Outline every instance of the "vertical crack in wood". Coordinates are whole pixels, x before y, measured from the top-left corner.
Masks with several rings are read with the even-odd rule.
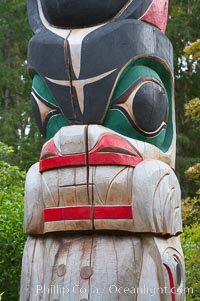
[[[89,189],[90,173],[89,156],[89,148],[88,144],[89,144],[88,138],[89,140],[88,133],[89,128],[88,124],[85,128],[85,142],[86,166],[86,170],[87,174],[86,178],[87,184],[86,183],[87,188],[87,192],[88,204],[91,204],[91,213],[92,229],[95,230],[94,219],[94,207],[93,209],[94,204],[93,187],[93,174],[92,177],[92,194],[90,198],[90,187]]]
[[[118,263],[117,250],[116,252],[114,237],[112,236],[113,247],[116,259],[116,267],[117,281],[117,288],[120,284],[119,283],[119,276],[118,278],[119,272],[118,267]],[[119,301],[119,294],[117,294],[117,297],[118,301]]]
[[[75,197],[76,205],[78,205],[78,201],[77,188],[77,170],[75,166],[74,169],[74,173],[73,171],[74,181],[73,179],[74,191]]]
[[[33,262],[35,254],[36,244],[37,237],[34,242],[34,244],[32,256],[32,262]],[[30,278],[29,284],[30,282],[30,286],[31,288],[32,276],[32,269],[33,265],[31,264],[30,272],[30,276],[29,280]],[[29,288],[28,292],[29,290],[28,299],[26,300],[30,300],[30,297],[31,289]],[[28,237],[28,239],[26,243],[26,244],[27,246],[27,244],[30,239],[30,237]],[[24,253],[28,255],[30,254]],[[25,247],[24,249],[26,249],[26,246]],[[32,236],[31,239],[33,239]]]
[[[136,271],[137,271],[137,263],[136,265],[137,260],[136,256],[135,247],[134,241],[135,240],[131,239],[132,240],[133,250],[133,255],[134,259],[133,257],[135,270]],[[138,273],[136,272],[137,278],[137,283],[136,287],[140,288],[139,287],[139,282]],[[136,301],[137,301],[138,297],[138,294],[136,289]],[[140,264],[140,271],[139,275],[141,275],[141,265],[143,264]],[[143,256],[142,257],[143,259]]]
[[[91,191],[92,197],[91,195],[92,199],[92,207],[91,211],[92,223],[93,230],[95,230],[95,226],[94,215],[94,206],[95,204],[94,197],[95,181],[95,175],[94,173],[96,172],[96,168],[95,166],[93,170],[91,167],[92,175],[92,187],[91,185],[92,193]]]
[[[142,272],[144,261],[144,238],[141,234],[141,239],[140,237],[141,243],[141,262],[139,268],[139,272],[138,283],[137,287],[139,291],[140,285],[140,284]],[[136,300],[137,301],[138,299],[138,291],[136,290],[137,291]],[[132,239],[133,249],[134,247],[134,242]]]
[[[69,34],[65,40],[64,44],[64,48],[66,64],[66,68],[70,84],[70,95],[71,105],[74,117],[73,115],[74,120],[76,118],[76,114],[74,104],[74,95],[72,81],[72,74],[70,62],[70,48],[68,40],[68,38],[70,34]]]
[[[94,273],[92,265],[92,253],[93,249],[94,237],[92,236],[91,250],[90,253],[90,266],[92,273]],[[90,299],[91,285],[91,277],[89,277],[89,282],[88,286],[89,284],[88,295],[88,300],[92,300]]]
[[[58,202],[57,207],[58,207],[62,206],[60,204],[61,199],[60,192],[60,184],[59,186],[60,178],[60,172],[59,168],[57,172],[58,176]]]
[[[51,259],[53,259],[54,263],[51,268],[50,273],[51,271],[51,277],[48,279],[50,280],[49,287],[52,285],[52,281],[54,278],[54,269],[56,265],[56,263],[59,258],[59,256],[58,256],[60,248],[62,248],[62,243],[58,248],[57,245],[57,240],[53,240],[53,238],[51,239],[52,238],[47,239],[48,244],[50,241],[50,245],[48,249],[50,253],[50,256],[45,256],[46,259],[47,257],[47,264],[49,259],[53,260]],[[53,257],[53,253],[52,255],[51,250],[55,250],[55,247],[52,246],[55,244],[58,249],[55,255]],[[51,298],[51,294],[49,294],[48,301],[51,301],[50,296]],[[47,277],[45,277],[45,280],[47,280]],[[46,268],[45,270],[45,275],[46,273]],[[49,266],[49,264],[46,265]],[[45,282],[44,285],[45,287]]]

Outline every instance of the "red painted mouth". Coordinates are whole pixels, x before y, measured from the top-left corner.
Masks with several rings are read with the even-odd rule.
[[[101,136],[97,143],[90,151],[83,153],[77,154],[63,155],[59,153],[52,138],[44,148],[41,154],[40,167],[40,171],[43,172],[43,171],[57,168],[75,166],[98,165],[120,165],[134,167],[138,164],[143,161],[142,157],[134,147],[127,141],[121,137],[116,135],[110,134],[106,134]]]

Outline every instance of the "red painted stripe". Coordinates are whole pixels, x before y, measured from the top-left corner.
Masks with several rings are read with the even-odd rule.
[[[94,206],[94,219],[131,219],[133,218],[132,211],[132,206]]]
[[[131,219],[133,218],[132,211],[132,206],[93,206],[95,207],[89,206],[70,206],[68,207],[57,207],[45,208],[44,211],[44,222],[60,221],[65,220],[75,220],[90,219],[92,218],[91,209],[95,210],[94,211],[94,219]]]
[[[171,270],[168,265],[164,264],[165,268],[166,267],[169,279],[171,292],[171,301],[176,301],[175,291],[173,290],[175,290],[175,286],[172,272],[171,271]]]
[[[142,158],[138,156],[134,156],[123,154],[121,154],[113,152],[108,152],[110,153],[97,153],[89,154],[89,165],[120,165],[134,167],[138,164],[144,160]]]
[[[44,211],[44,222],[58,221],[67,220],[73,220],[90,219],[91,217],[91,206],[71,206],[69,207],[57,207],[45,208]]]
[[[76,155],[58,156],[45,158],[45,159],[40,160],[40,170],[41,172],[47,170],[63,167],[73,166],[77,166],[86,165],[86,163],[85,154],[76,154]]]

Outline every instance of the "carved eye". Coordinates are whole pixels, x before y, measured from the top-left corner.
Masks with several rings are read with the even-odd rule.
[[[156,135],[161,129],[166,127],[168,112],[168,100],[166,92],[163,86],[159,82],[153,81],[146,81],[139,84],[126,99],[122,101],[115,106],[121,109],[126,116],[134,125],[138,131],[146,135]]]
[[[156,83],[152,82],[147,82],[140,87],[136,93],[133,102],[132,106],[133,114],[136,124],[142,131],[147,132],[154,132],[158,130],[165,121],[167,106],[167,98],[166,94],[164,90],[161,86]]]

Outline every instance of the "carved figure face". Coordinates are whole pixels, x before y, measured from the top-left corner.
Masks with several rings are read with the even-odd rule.
[[[172,48],[170,42],[160,30],[146,23],[149,20],[162,29],[162,24],[156,23],[155,16],[156,12],[158,21],[162,13],[166,18],[166,1],[148,1],[92,1],[68,0],[54,1],[40,0],[36,1],[29,1],[30,22],[35,35],[29,43],[28,62],[33,79],[32,96],[32,103],[36,119],[43,136],[48,140],[54,136],[63,126],[97,124],[102,125],[124,136],[154,145],[164,153],[169,152],[170,148],[174,148],[173,81],[173,65]],[[137,20],[138,18],[146,20],[144,22]],[[79,29],[71,29],[75,26]]]
[[[174,167],[175,149],[175,131],[173,85],[173,48],[164,33],[167,16],[167,0],[132,0],[128,1],[66,0],[55,1],[51,0],[28,0],[29,16],[34,35],[29,44],[28,63],[33,80],[31,97],[35,116],[41,132],[47,141],[43,147],[37,171],[43,183],[44,218],[41,233],[56,231],[64,231],[69,229],[65,221],[69,221],[69,227],[83,230],[102,229],[111,229],[136,232],[146,232],[174,235],[181,232],[180,190],[175,174],[170,167]]]

